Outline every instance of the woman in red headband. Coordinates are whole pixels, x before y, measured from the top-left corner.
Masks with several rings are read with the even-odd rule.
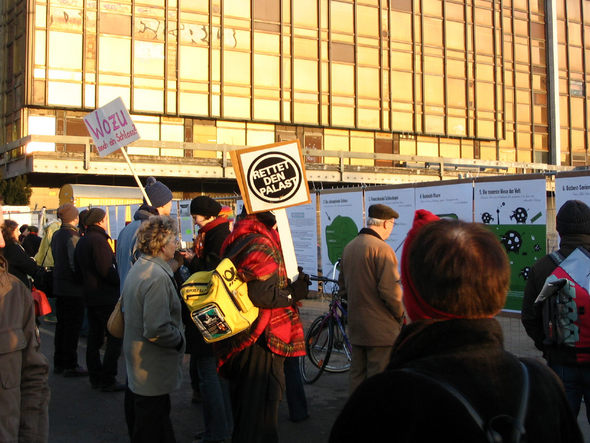
[[[442,220],[427,211],[419,210],[406,240],[402,256],[402,272],[403,300],[410,323],[403,328],[394,346],[391,361],[386,371],[367,380],[355,391],[334,424],[330,442],[381,441],[383,435],[394,442],[422,442],[439,441],[472,442],[488,441],[485,433],[497,433],[506,441],[517,441],[524,432],[528,441],[583,442],[582,436],[568,405],[561,385],[554,374],[543,364],[533,359],[519,359],[504,350],[501,325],[494,317],[504,306],[510,280],[510,270],[507,255],[493,233],[480,225],[456,220]],[[483,420],[480,428],[466,407],[451,391],[457,392]]]

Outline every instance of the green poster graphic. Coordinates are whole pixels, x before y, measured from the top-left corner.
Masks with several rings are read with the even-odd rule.
[[[546,254],[546,225],[505,224],[497,225],[488,224],[487,226],[497,237],[504,247],[509,259],[511,270],[510,288],[506,304],[505,309],[520,311],[522,304],[522,298],[525,285],[531,269],[534,263]]]
[[[325,236],[328,255],[331,264],[335,264],[338,259],[342,257],[343,248],[358,234],[358,228],[351,217],[337,215],[330,224],[325,227]]]

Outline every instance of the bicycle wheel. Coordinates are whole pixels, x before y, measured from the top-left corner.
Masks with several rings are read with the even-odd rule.
[[[315,319],[309,328],[305,340],[305,344],[307,356],[300,359],[300,366],[302,375],[305,382],[310,384],[316,381],[320,376],[329,360],[332,346],[333,334],[333,321],[331,317],[326,316],[322,316]]]
[[[333,322],[333,341],[329,361],[325,366],[324,371],[332,373],[339,373],[348,371],[350,369],[352,356],[351,354],[350,343],[346,334],[345,325],[338,319]]]

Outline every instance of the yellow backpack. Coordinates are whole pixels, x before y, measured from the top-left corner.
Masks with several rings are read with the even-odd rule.
[[[189,310],[192,319],[202,334],[205,341],[211,343],[231,337],[247,329],[256,320],[259,311],[257,307],[253,305],[248,295],[247,283],[238,278],[236,267],[229,258],[224,258],[214,271],[202,271],[192,274],[183,284],[181,288],[181,295]],[[238,253],[246,246],[245,244]]]

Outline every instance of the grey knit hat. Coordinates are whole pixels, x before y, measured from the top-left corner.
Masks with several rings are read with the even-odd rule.
[[[63,223],[70,223],[74,221],[79,215],[78,210],[74,205],[70,203],[66,203],[59,207],[57,211],[57,215],[59,219],[61,219]]]
[[[590,209],[584,202],[577,200],[567,200],[559,210],[556,217],[556,229],[560,235],[575,234],[590,234]]]
[[[155,208],[161,207],[165,205],[173,199],[172,193],[168,187],[162,183],[158,181],[153,177],[146,178],[145,191],[150,201],[151,205]]]

